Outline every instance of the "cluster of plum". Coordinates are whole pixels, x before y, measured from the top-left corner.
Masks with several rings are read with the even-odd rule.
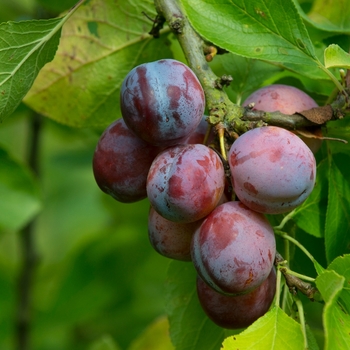
[[[268,310],[273,300],[276,286],[276,275],[274,264],[276,249],[274,232],[264,214],[275,214],[289,211],[302,203],[312,191],[315,182],[316,168],[313,153],[300,138],[291,132],[281,128],[269,126],[253,129],[243,134],[234,141],[228,154],[230,173],[228,177],[221,158],[214,148],[203,144],[207,126],[204,115],[205,99],[203,90],[195,74],[183,63],[169,59],[139,65],[129,72],[122,84],[120,97],[121,109],[123,118],[115,121],[104,131],[97,145],[93,159],[93,171],[98,186],[117,200],[123,202],[134,202],[148,197],[150,204],[148,230],[150,242],[156,251],[169,258],[185,261],[192,261],[197,272],[197,294],[203,309],[214,322],[225,328],[240,328],[248,326]],[[290,114],[317,106],[315,102],[300,90],[279,85],[274,85],[258,91],[245,101],[246,106],[267,111],[277,110]],[[234,195],[226,190],[232,186]]]

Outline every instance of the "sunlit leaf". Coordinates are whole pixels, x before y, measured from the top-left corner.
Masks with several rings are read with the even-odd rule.
[[[32,85],[39,72],[45,64],[53,59],[58,45],[62,26],[74,11],[72,10],[65,17],[46,20],[33,20],[18,22],[8,22],[0,24],[0,121],[12,113],[22,100]]]
[[[264,0],[255,1],[243,0],[210,0],[206,1],[194,0],[182,0],[187,14],[195,29],[204,37],[211,42],[231,52],[248,57],[277,62],[304,65],[313,67],[318,66],[314,48],[307,31],[294,3],[290,0],[275,0],[269,1],[268,6]]]
[[[335,44],[331,44],[333,45],[328,46],[325,51],[325,65],[327,68],[332,67],[338,67],[346,69],[350,69],[350,55],[346,52],[339,46]]]
[[[225,340],[223,344],[223,350],[232,350],[243,349],[247,350],[260,349],[278,350],[282,349],[285,350],[304,349],[304,340],[300,324],[285,314],[283,310],[277,307],[274,307],[266,314],[241,333],[230,337]]]
[[[44,67],[24,101],[28,105],[40,113],[61,123],[76,127],[85,126],[106,126],[116,119],[120,117],[119,97],[121,84],[126,75],[133,67],[142,63],[172,56],[166,34],[162,35],[159,39],[155,39],[148,34],[153,24],[143,13],[151,17],[156,16],[153,2],[145,0],[135,1],[91,0],[79,8],[63,28],[61,41],[54,60]]]

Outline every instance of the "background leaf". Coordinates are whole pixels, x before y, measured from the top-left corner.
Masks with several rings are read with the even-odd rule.
[[[328,164],[327,160],[325,160],[320,162],[317,166],[317,172],[316,183],[314,189],[311,194],[303,204],[296,209],[296,213],[293,218],[297,225],[306,232],[316,237],[323,237],[324,235],[327,203],[328,187],[328,180],[326,174],[327,174]]]
[[[167,317],[162,317],[157,319],[149,325],[145,331],[136,339],[132,343],[128,349],[129,350],[173,350],[175,349],[170,340],[169,333],[169,323]]]
[[[125,76],[133,67],[142,63],[172,56],[166,34],[156,39],[147,34],[151,29],[152,23],[142,12],[146,13],[151,17],[155,17],[155,10],[151,1],[143,0],[135,2],[125,1],[116,4],[114,0],[92,0],[80,7],[62,29],[62,38],[55,59],[43,68],[34,85],[24,100],[34,110],[61,123],[76,127],[87,126],[106,126],[116,119],[120,117],[119,97],[121,84]]]
[[[326,31],[346,33],[349,34],[350,32],[350,2],[347,0],[314,0],[312,6],[312,7],[307,16],[304,16],[305,19],[316,28]]]
[[[300,325],[291,318],[286,315],[283,310],[278,307],[273,307],[269,312],[255,322],[243,332],[237,335],[232,336],[226,339],[223,344],[223,350],[250,349],[262,349],[277,350],[282,349],[287,350],[302,349],[305,347]]]
[[[228,334],[224,329],[216,325],[206,316],[199,303],[196,290],[196,271],[191,263],[172,261],[169,267],[166,284],[166,310],[168,315],[170,327],[170,336],[176,349],[195,349],[218,350],[222,342]]]
[[[17,230],[21,228],[35,216],[41,210],[41,198],[38,184],[34,176],[25,165],[21,164],[13,159],[5,150],[0,147],[0,230],[6,228],[6,229]]]
[[[350,204],[350,185],[348,181],[350,174],[350,170],[348,166],[350,158],[347,154],[339,153],[333,155],[329,151],[328,174],[329,185],[328,194],[328,203],[326,217],[325,234],[326,254],[328,262],[330,262],[339,255],[350,252],[350,236],[346,233],[350,232],[350,214],[349,210]]]
[[[226,90],[232,100],[238,104],[242,102],[254,91],[261,87],[270,77],[283,70],[281,68],[269,63],[236,55],[231,53],[229,53],[222,55],[217,55],[211,65],[212,68],[217,76],[221,76],[225,74],[229,74],[233,77],[233,81]]]
[[[120,350],[120,349],[116,343],[114,341],[112,337],[108,335],[104,335],[92,345],[89,349],[90,350]]]
[[[41,68],[54,57],[59,41],[62,26],[69,17],[73,11],[64,16],[65,17],[46,20],[33,20],[18,22],[9,22],[0,24],[0,60],[1,64],[0,73],[0,121],[7,117],[12,113],[22,100],[32,85]]]

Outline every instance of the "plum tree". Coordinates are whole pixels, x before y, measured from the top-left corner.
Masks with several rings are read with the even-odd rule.
[[[102,191],[110,195],[118,201],[127,203],[137,201],[147,197],[146,186],[147,175],[152,162],[158,153],[162,150],[161,148],[147,143],[136,136],[126,125],[123,119],[119,119],[108,126],[101,136],[96,147],[93,158],[93,171],[96,182]]]
[[[202,144],[190,144],[186,145],[180,145],[168,148],[159,154],[153,162],[149,171],[147,181],[147,195],[154,209],[165,218],[172,221],[185,223],[200,220],[210,213],[217,205],[221,198],[224,190],[225,182],[225,176],[223,164],[216,152]]]
[[[233,296],[221,294],[206,284],[200,276],[197,277],[196,288],[199,301],[204,311],[213,322],[221,327],[229,329],[235,329],[247,327],[268,311],[274,298],[276,290],[276,271],[273,267],[269,275],[261,284],[251,292],[241,295]]]
[[[191,248],[192,260],[198,273],[212,288],[221,293],[232,294],[240,294],[248,292],[258,287],[268,276],[274,263],[275,253],[275,237],[272,227],[263,215],[253,211],[240,202],[233,201],[220,205],[208,215],[194,234]]]
[[[124,80],[121,87],[120,98],[121,109],[123,117],[127,125],[136,135],[150,143],[158,145],[174,145],[182,141],[196,129],[200,122],[204,113],[205,103],[204,92],[196,76],[189,67],[178,61],[171,59],[164,59],[158,61],[141,64],[130,71]]]
[[[310,194],[314,187],[316,175],[316,162],[313,153],[299,137],[285,129],[272,126],[251,129],[239,137],[232,145],[229,152],[229,162],[231,171],[232,185],[236,195],[243,203],[253,210],[263,213],[276,214],[290,211],[302,203]]]
[[[252,110],[261,110],[267,112],[271,112],[278,111],[287,115],[296,113],[313,108],[318,107],[316,101],[303,91],[293,86],[281,84],[273,84],[260,88],[247,97],[242,105],[244,106],[253,105]],[[315,154],[322,145],[322,139],[314,138],[300,137],[309,147]]]

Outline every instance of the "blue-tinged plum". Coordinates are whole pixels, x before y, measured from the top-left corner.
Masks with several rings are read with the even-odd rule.
[[[244,328],[249,326],[268,311],[273,301],[276,290],[276,273],[274,268],[273,268],[266,280],[262,282],[262,284],[252,291],[244,295],[232,296],[224,295],[216,291],[209,286],[198,276],[196,285],[198,298],[204,311],[211,320],[220,327],[228,329],[235,329]]]
[[[295,87],[281,84],[271,84],[273,85],[266,86],[259,89],[254,92],[244,101],[243,106],[247,106],[250,104],[254,104],[253,110],[259,110],[267,112],[273,112],[278,111],[284,114],[293,115],[291,114],[297,113],[317,107],[319,106],[310,96],[303,91]],[[322,145],[322,139],[316,138],[309,138],[301,136],[301,138],[309,147],[315,154]]]
[[[314,155],[308,146],[297,136],[291,132],[282,128],[270,126],[250,130],[242,135],[232,144],[228,158],[230,166],[233,188],[238,198],[247,206],[253,210],[268,214],[278,214],[290,211],[304,202],[310,194],[314,187],[316,175],[316,163]]]
[[[93,160],[93,171],[96,182],[102,191],[110,195],[117,200],[121,202],[129,203],[138,201],[147,197],[146,188],[146,183],[148,172],[153,161],[156,156],[162,149],[153,145],[147,143],[139,138],[127,128],[122,118],[114,122],[104,131],[99,140],[94,153]]]
[[[154,209],[165,218],[171,221],[186,223],[200,220],[210,213],[218,204],[223,194],[225,183],[225,176],[223,164],[216,152],[204,145],[200,144],[191,144],[187,145],[180,145],[168,148],[159,154],[153,162],[150,169],[147,180],[147,195]]]
[[[195,131],[201,120],[204,112],[205,102],[204,92],[196,76],[191,69],[181,62],[171,59],[163,59],[158,61],[141,64],[130,71],[124,80],[121,87],[120,101],[122,114],[125,121],[129,128],[139,137],[152,144],[165,146],[174,145],[183,142],[191,133]]]
[[[152,246],[158,253],[168,258],[183,261],[191,261],[191,255],[190,250],[192,237],[195,231],[201,224],[202,220],[189,223],[181,223],[170,221],[164,218],[151,207],[148,220],[148,229],[149,239]]]
[[[268,276],[273,266],[276,250],[275,236],[271,225],[263,215],[248,208],[239,201],[231,201],[223,204],[214,209],[205,219],[194,235],[191,246],[191,254],[194,265],[198,273],[204,281],[219,293],[234,295],[243,294],[251,291],[258,287]]]

